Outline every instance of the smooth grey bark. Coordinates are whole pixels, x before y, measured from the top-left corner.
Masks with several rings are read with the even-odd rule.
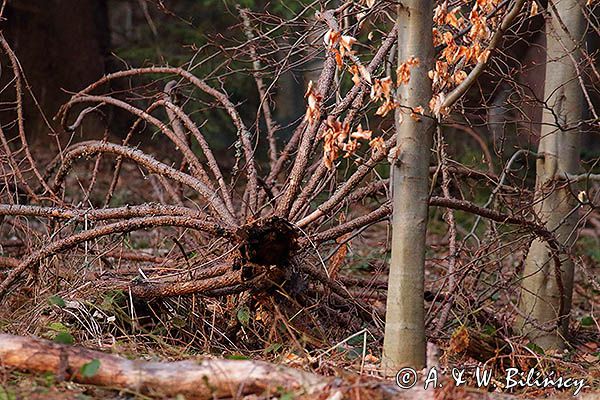
[[[424,303],[423,298],[426,230],[428,217],[429,163],[435,121],[429,117],[424,117],[417,121],[399,110],[396,115],[397,144],[399,151],[398,161],[392,165],[393,185],[393,221],[392,252],[389,276],[385,333],[382,365],[385,373],[393,373],[403,367],[421,368],[425,366],[426,344],[424,328]],[[433,63],[432,22],[433,0],[404,0],[398,10],[398,63],[403,62],[413,55],[419,59],[419,65],[412,68],[409,84],[399,87],[399,101],[402,106],[426,108],[432,96],[431,80],[427,77]]]
[[[536,176],[535,212],[548,229],[554,232],[559,243],[568,248],[574,243],[576,236],[575,231],[579,214],[573,210],[579,205],[572,191],[560,178],[566,174],[576,174],[579,169],[580,138],[578,125],[582,114],[582,91],[579,85],[576,62],[579,62],[579,48],[583,41],[585,26],[581,7],[576,0],[556,0],[548,7],[551,15],[546,24],[547,45],[545,90],[546,106],[543,111],[541,135],[538,151],[539,155],[536,166]],[[524,269],[519,306],[522,316],[517,322],[517,328],[542,348],[562,348],[568,328],[568,317],[571,305],[573,282],[573,264],[567,256],[560,255],[560,275],[557,274],[557,264],[547,243],[536,239],[529,250]]]

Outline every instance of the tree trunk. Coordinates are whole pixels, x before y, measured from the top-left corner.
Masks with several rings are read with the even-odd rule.
[[[545,92],[547,106],[543,111],[541,132],[536,169],[536,213],[550,231],[554,232],[559,243],[567,247],[574,244],[578,213],[573,211],[578,203],[570,188],[560,181],[560,175],[566,173],[573,174],[579,171],[579,130],[577,126],[582,114],[582,92],[579,86],[575,61],[579,59],[578,48],[584,33],[584,23],[581,7],[576,0],[560,0],[549,6],[552,18],[548,20],[546,26],[547,44]],[[542,348],[561,348],[568,329],[568,317],[571,303],[573,280],[573,264],[566,255],[554,256],[546,242],[536,239],[531,245],[525,264],[519,308],[527,318],[521,318],[517,323],[519,329]]]
[[[424,303],[423,299],[424,279],[425,245],[428,211],[429,169],[430,151],[435,124],[433,119],[424,116],[419,122],[398,110],[396,119],[397,139],[399,154],[398,161],[392,166],[394,203],[393,220],[392,253],[389,276],[383,363],[384,371],[392,373],[405,366],[421,369],[425,363]],[[428,77],[428,72],[432,67],[433,54],[432,33],[432,22],[433,0],[410,0],[403,1],[398,10],[398,59],[400,64],[413,55],[420,60],[419,65],[412,68],[410,82],[399,89],[399,101],[402,106],[426,107],[432,96],[431,81]]]
[[[109,32],[106,0],[18,0],[8,2],[3,29],[7,40],[16,54],[24,73],[41,108],[50,122],[62,104],[70,98],[68,91],[79,90],[89,82],[97,79],[105,73],[105,61],[109,51]],[[32,142],[40,141],[42,144],[54,139],[48,137],[46,124],[28,90],[23,87],[24,115],[26,131]],[[87,138],[102,137],[104,124],[97,118],[91,118],[85,122]],[[4,123],[14,120],[14,109],[0,112],[0,117]],[[2,87],[13,79],[12,73],[3,73],[0,78]],[[3,72],[7,71],[11,68],[3,68]]]

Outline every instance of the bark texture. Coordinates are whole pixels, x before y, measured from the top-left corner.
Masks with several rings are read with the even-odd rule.
[[[105,73],[105,61],[109,54],[109,30],[106,0],[17,0],[8,2],[3,30],[15,53],[40,106],[50,121],[60,105],[69,99],[70,95],[66,91],[78,90],[89,81],[97,79]],[[47,140],[45,123],[34,101],[25,89],[24,94],[24,114],[29,138],[34,141],[39,140],[43,143]],[[85,122],[87,137],[99,137],[93,132],[103,132],[99,119],[94,116]],[[0,77],[0,83],[3,87],[13,79],[11,74],[3,73]],[[0,115],[4,123],[11,121],[14,117],[3,109]]]
[[[559,0],[548,6],[552,16],[546,22],[547,54],[545,89],[545,98],[547,105],[543,112],[541,133],[536,168],[536,213],[549,231],[553,231],[559,244],[567,248],[574,244],[578,213],[573,211],[578,203],[572,191],[560,177],[566,174],[577,174],[579,167],[579,123],[582,113],[582,93],[577,76],[578,49],[584,34],[584,23],[581,5],[575,0]],[[520,318],[517,324],[519,329],[543,348],[561,348],[568,329],[568,315],[570,310],[573,284],[573,264],[568,257],[563,255],[555,256],[546,242],[536,239],[532,244],[526,259],[519,307],[526,318]]]
[[[0,335],[0,361],[2,366],[14,367],[37,373],[53,373],[56,377],[80,383],[130,389],[139,393],[172,397],[181,394],[187,399],[207,399],[227,397],[238,398],[243,395],[256,394],[276,394],[282,390],[302,394],[315,394],[324,389],[330,380],[311,373],[258,361],[210,359],[195,361],[182,361],[166,363],[131,360],[74,346],[60,345],[44,340],[8,335]],[[80,372],[83,365],[97,359],[101,365],[93,376],[85,376]]]
[[[129,359],[76,346],[57,344],[49,341],[34,338],[0,334],[0,368],[15,368],[33,373],[52,373],[57,380],[66,380],[78,383],[109,387],[115,389],[126,389],[131,392],[148,395],[154,398],[174,398],[180,394],[192,400],[226,398],[256,398],[256,395],[276,398],[284,393],[291,393],[298,399],[316,399],[370,398],[386,400],[457,398],[468,398],[486,400],[506,400],[517,399],[514,395],[488,392],[464,387],[454,387],[445,376],[440,377],[443,387],[424,389],[422,380],[410,389],[399,389],[394,379],[380,380],[365,378],[359,379],[347,373],[344,379],[319,375],[288,367],[252,360],[197,359],[193,361],[153,362]],[[81,368],[94,360],[99,360],[99,367],[95,373],[84,376]],[[577,397],[586,400],[596,400],[600,397],[592,392]]]
[[[418,121],[397,112],[397,142],[399,157],[392,167],[393,201],[393,221],[392,254],[389,275],[383,365],[385,373],[394,373],[402,367],[422,368],[425,364],[424,301],[423,303],[425,246],[428,211],[429,168],[430,152],[435,125],[433,118],[425,117]],[[432,22],[433,1],[411,0],[402,2],[398,9],[398,59],[401,63],[413,55],[420,60],[419,65],[411,69],[410,82],[399,89],[399,103],[414,108],[420,106],[426,107],[432,96],[431,81],[428,77],[428,71],[432,68],[433,50],[431,26]]]

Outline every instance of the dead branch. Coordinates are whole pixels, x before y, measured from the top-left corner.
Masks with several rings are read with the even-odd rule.
[[[163,226],[173,226],[184,227],[212,233],[216,236],[226,237],[229,234],[223,228],[216,224],[212,224],[182,216],[161,216],[155,217],[135,218],[98,227],[72,235],[66,238],[55,241],[32,253],[19,263],[19,265],[11,271],[0,285],[0,298],[4,297],[11,286],[23,273],[44,259],[54,254],[73,248],[79,244],[111,234],[129,232],[136,230],[160,227]]]
[[[19,265],[19,261],[17,259],[10,257],[6,257],[0,256],[0,267],[3,268],[15,268]]]
[[[7,140],[4,131],[0,125],[0,140],[11,170],[18,180],[22,185],[27,194],[31,199],[36,200],[38,196],[30,186],[27,181],[24,177],[21,170],[18,166],[18,164],[10,147]]]
[[[386,141],[385,146],[386,151],[374,151],[369,159],[357,169],[357,171],[345,181],[343,185],[325,202],[318,207],[314,212],[297,222],[298,226],[303,227],[313,222],[337,206],[341,200],[348,196],[348,195],[373,168],[387,156],[387,149],[394,147],[397,138],[393,137]]]
[[[129,287],[133,296],[142,299],[153,299],[193,294],[208,296],[212,294],[219,296],[241,292],[253,287],[251,282],[242,282],[241,271],[233,271],[220,276],[196,279],[191,281],[153,282],[133,283]],[[225,292],[226,288],[230,290]]]
[[[260,97],[260,104],[258,113],[262,109],[267,131],[267,138],[269,145],[269,149],[268,153],[271,169],[273,169],[277,159],[277,147],[275,133],[276,129],[276,125],[272,117],[271,109],[269,104],[268,91],[266,88],[260,72],[261,68],[261,64],[257,54],[256,47],[254,44],[250,44],[250,54],[253,64],[253,74],[258,92]],[[238,10],[243,21],[244,27],[244,33],[250,42],[254,41],[254,36],[248,14],[248,10],[238,6]]]
[[[444,207],[468,212],[497,222],[521,226],[527,229],[546,240],[552,240],[552,233],[542,226],[532,221],[527,220],[521,217],[507,215],[491,209],[480,207],[468,201],[450,198],[438,197],[430,197],[429,205],[434,206]],[[392,211],[391,205],[388,202],[370,213],[330,229],[317,233],[310,239],[317,243],[335,239],[346,233],[353,231],[359,227],[371,224],[389,216]]]
[[[84,210],[86,209],[70,209],[55,207],[48,207],[24,205],[8,205],[0,204],[0,216],[21,216],[47,218],[65,219],[81,221],[85,220],[94,221],[98,221],[114,219],[122,219],[147,216],[186,216],[204,221],[208,217],[204,213],[184,207],[158,204],[147,204],[136,206],[127,206],[114,208],[96,209]]]
[[[112,153],[130,159],[154,173],[165,176],[177,182],[182,183],[194,189],[201,196],[206,200],[209,207],[214,212],[215,216],[221,217],[228,226],[236,226],[235,218],[231,215],[221,199],[202,182],[191,176],[166,165],[147,155],[139,150],[110,143],[95,141],[87,141],[75,145],[66,151],[63,157],[63,162],[55,177],[54,186],[60,185],[75,160],[84,156],[90,156],[99,153]]]
[[[331,379],[302,371],[258,361],[206,359],[196,361],[162,362],[149,362],[134,360],[90,350],[81,347],[61,345],[46,340],[8,335],[0,335],[0,361],[2,366],[16,368],[35,373],[52,373],[56,376],[79,383],[121,388],[148,395],[174,397],[179,393],[189,399],[208,399],[248,395],[277,394],[280,387],[301,395],[318,394],[333,383]],[[100,364],[98,371],[92,376],[84,376],[81,372],[82,366],[94,360],[98,360]]]
[[[87,95],[93,90],[114,79],[138,75],[151,74],[171,74],[180,76],[188,81],[201,90],[214,98],[223,106],[230,116],[234,124],[238,130],[238,134],[245,154],[247,165],[247,173],[250,190],[251,209],[255,209],[257,202],[258,176],[255,165],[253,149],[250,139],[251,135],[233,104],[225,94],[213,88],[189,72],[181,68],[161,67],[148,67],[116,72],[105,76],[99,80],[93,83],[72,97],[70,101],[63,106],[59,112],[63,126],[73,105],[82,101],[79,97],[86,97],[89,99],[97,98],[92,101],[98,101],[98,97]],[[131,106],[112,98],[112,104],[119,106]],[[158,122],[158,127],[165,126],[161,122],[155,119],[151,116],[147,116],[154,121],[153,123]],[[146,117],[140,109],[136,115]]]
[[[81,95],[70,100],[70,104],[74,105],[78,103],[103,103],[112,105],[120,108],[136,116],[145,120],[160,129],[175,145],[184,155],[186,162],[190,164],[193,176],[201,178],[205,185],[209,186],[209,190],[214,191],[210,180],[206,172],[198,159],[186,142],[181,136],[177,134],[161,121],[150,114],[123,101],[107,96],[101,96]],[[159,105],[163,105],[168,101],[163,99],[156,102]],[[63,117],[63,123],[67,122]]]
[[[110,185],[107,191],[104,202],[104,207],[108,206],[113,196],[114,192],[119,180],[123,159],[124,157],[118,156],[116,160],[113,174]],[[144,120],[138,117],[135,122],[131,126],[122,142],[122,146],[127,146],[133,135]],[[148,114],[158,107],[155,101],[145,110]],[[53,165],[57,165],[60,160],[59,156],[49,165],[50,169]],[[47,175],[49,176],[50,172],[48,169]]]
[[[0,31],[0,45],[8,57],[15,77],[15,86],[17,101],[17,121],[19,138],[21,143],[21,149],[25,152],[25,156],[30,166],[30,167],[41,186],[47,191],[50,196],[57,200],[57,198],[45,181],[40,173],[36,163],[31,154],[27,140],[24,126],[23,105],[22,93],[23,85],[23,80],[21,68],[18,59],[2,33]]]
[[[305,172],[313,147],[314,141],[316,134],[324,129],[324,122],[319,123],[308,124],[307,130],[304,134],[290,176],[287,189],[282,200],[278,205],[277,214],[281,216],[289,216],[290,211]],[[396,31],[397,27],[394,26],[369,64],[366,69],[370,75],[383,63],[387,54],[397,39]],[[333,78],[332,75],[335,70],[335,60],[330,52],[324,63],[323,71],[317,84],[317,91],[323,99],[327,98],[328,92]],[[354,85],[341,102],[340,101],[328,115],[337,117],[351,106],[358,95],[363,94],[366,89],[366,83],[362,82],[358,85]],[[323,18],[328,20],[330,25],[335,25],[335,21],[331,21],[331,16],[324,12]],[[321,104],[317,107],[321,108]],[[297,207],[301,208],[301,204]]]
[[[306,170],[311,153],[312,145],[321,124],[317,122],[309,122],[302,136],[299,147],[290,175],[286,190],[282,198],[277,207],[277,215],[283,217],[287,217],[301,183]],[[333,81],[336,67],[335,58],[332,53],[328,53],[323,67],[323,71],[317,83],[317,92],[323,100],[327,98]],[[320,109],[322,106],[322,99],[321,103],[316,106]]]
[[[221,191],[221,195],[228,209],[232,215],[235,215],[232,199],[224,179],[220,168],[208,143],[201,132],[188,115],[184,113],[182,109],[178,107],[170,101],[165,101],[165,106],[168,112],[170,112],[177,116],[183,123],[186,128],[192,133],[200,145],[207,160],[208,165],[218,183],[219,187]]]
[[[242,396],[277,396],[283,392],[292,393],[298,398],[308,399],[317,396],[329,399],[340,399],[358,393],[364,396],[383,399],[418,399],[430,400],[443,396],[455,398],[467,396],[479,400],[508,400],[518,398],[512,395],[473,390],[466,391],[457,389],[456,393],[452,393],[452,389],[440,388],[424,390],[421,383],[410,389],[400,389],[393,381],[347,376],[343,379],[324,376],[288,367],[255,360],[230,360],[211,358],[202,358],[191,361],[164,362],[133,360],[77,346],[63,345],[37,338],[0,334],[0,365],[6,368],[14,368],[36,374],[52,374],[57,378],[78,383],[120,389],[155,397],[175,397],[180,394],[186,398],[196,400],[222,398],[238,398]],[[93,374],[84,375],[82,371],[85,365],[97,360],[100,368]],[[579,396],[585,400],[596,400],[600,397],[593,392]]]

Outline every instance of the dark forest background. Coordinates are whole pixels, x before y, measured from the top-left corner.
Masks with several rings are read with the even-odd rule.
[[[25,118],[29,138],[33,146],[55,145],[48,124],[55,128],[59,125],[52,118],[71,95],[105,74],[133,67],[160,65],[178,66],[204,59],[209,55],[220,51],[219,47],[244,41],[240,29],[232,29],[241,22],[235,5],[276,13],[283,16],[294,13],[303,3],[295,2],[292,10],[282,5],[273,6],[259,1],[182,0],[151,2],[144,0],[17,0],[8,3],[1,26],[20,62],[34,96],[25,96]],[[290,131],[284,127],[304,112],[303,89],[306,85],[304,77],[305,71],[287,72],[280,77],[274,101],[277,105],[273,116],[284,128],[282,135]],[[245,74],[232,74],[220,80],[235,101],[246,104],[241,110],[243,116],[252,121],[257,104],[248,104],[258,99],[252,78]],[[224,151],[227,143],[232,143],[235,134],[224,113],[212,110],[210,121],[202,118],[202,104],[198,104],[198,122],[204,124],[206,135],[217,151]],[[89,139],[102,137],[106,124],[97,118],[107,118],[113,135],[124,135],[132,117],[125,113],[112,111],[110,115],[87,119],[79,134]],[[219,58],[215,63],[208,62],[193,70],[195,74],[202,77],[208,76],[223,59]],[[14,116],[9,108],[0,111],[1,122],[7,125]],[[2,86],[7,84],[12,74],[4,74],[0,79]],[[116,91],[127,88],[118,86],[111,88]],[[3,103],[8,104],[12,99],[4,98]]]

